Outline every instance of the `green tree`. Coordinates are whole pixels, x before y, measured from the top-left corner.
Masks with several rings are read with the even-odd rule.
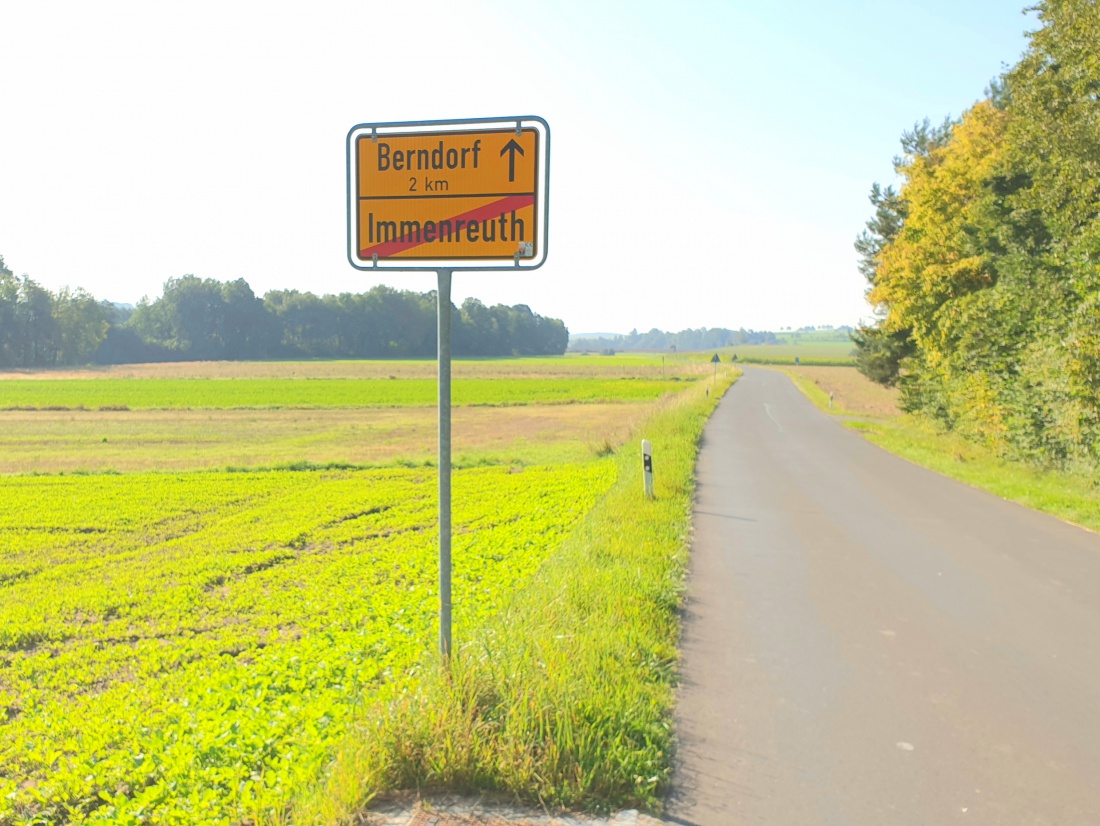
[[[874,287],[880,256],[898,235],[904,225],[907,209],[906,201],[890,186],[883,188],[875,182],[868,197],[874,209],[873,217],[867,221],[865,230],[857,237],[855,248],[859,256],[858,269],[868,282],[868,292]],[[860,372],[873,381],[892,387],[899,379],[902,360],[913,355],[915,348],[911,338],[911,329],[886,330],[881,328],[881,318],[878,324],[860,326],[851,336],[856,349],[856,365]],[[878,307],[880,315],[885,313],[884,308]]]
[[[65,286],[58,294],[54,305],[53,314],[56,324],[57,363],[67,365],[85,364],[90,361],[105,338],[110,325],[111,316],[107,308],[82,289],[73,290]]]

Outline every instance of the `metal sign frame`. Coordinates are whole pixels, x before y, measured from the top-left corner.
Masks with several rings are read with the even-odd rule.
[[[352,127],[347,136],[347,256],[352,267],[365,271],[439,271],[445,269],[451,271],[512,271],[537,269],[545,262],[548,250],[550,128],[542,117],[526,116],[420,121],[362,123]],[[510,258],[441,258],[410,259],[373,257],[369,261],[361,256],[358,242],[359,230],[359,193],[357,144],[361,139],[375,140],[385,137],[445,136],[449,134],[514,130],[518,135],[525,131],[536,132],[539,149],[536,158],[534,205],[536,244],[533,255],[526,257],[518,252]]]

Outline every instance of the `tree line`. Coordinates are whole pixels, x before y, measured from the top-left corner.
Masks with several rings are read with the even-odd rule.
[[[142,300],[135,309],[98,300],[81,289],[52,292],[25,275],[16,277],[0,258],[0,367],[21,368],[190,360],[252,360],[318,358],[427,358],[435,355],[437,346],[436,292],[420,293],[377,286],[366,292],[319,296],[294,290],[270,291],[260,299],[243,279],[225,282],[188,275],[168,280],[156,301]],[[458,357],[560,355],[566,351],[569,333],[562,320],[540,316],[525,305],[487,305],[470,297],[459,307],[452,306],[452,352]]]
[[[1011,455],[1058,466],[1100,465],[1100,5],[1093,0],[1041,0],[1035,7],[1040,24],[1020,61],[990,85],[984,98],[956,119],[933,125],[927,119],[903,135],[895,165],[901,188],[873,186],[870,198],[874,211],[856,245],[879,321],[854,333],[860,370],[877,382],[900,385],[903,408],[930,415],[957,432]]]
[[[586,337],[574,338],[569,345],[571,350],[632,350],[649,351],[670,350],[689,351],[714,349],[742,344],[760,344],[777,343],[775,333],[740,329],[736,331],[724,328],[709,328],[689,329],[674,333],[654,329],[640,334],[636,329],[625,335]]]

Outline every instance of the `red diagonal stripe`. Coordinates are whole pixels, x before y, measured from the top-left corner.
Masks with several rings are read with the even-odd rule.
[[[481,221],[505,213],[533,205],[534,194],[509,196],[447,219],[453,223],[458,220],[473,221]],[[403,240],[399,239],[374,245],[360,250],[360,258],[369,259],[376,253],[380,259],[393,256],[399,253],[430,242],[409,239]],[[423,229],[420,236],[423,240]]]

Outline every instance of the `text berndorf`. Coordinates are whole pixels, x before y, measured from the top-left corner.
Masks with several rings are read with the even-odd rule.
[[[422,148],[405,150],[393,149],[388,143],[380,141],[377,146],[377,167],[379,172],[392,170],[397,171],[430,170],[478,168],[481,140],[477,138],[472,146],[445,148],[443,140],[439,140],[438,147],[430,149]]]

